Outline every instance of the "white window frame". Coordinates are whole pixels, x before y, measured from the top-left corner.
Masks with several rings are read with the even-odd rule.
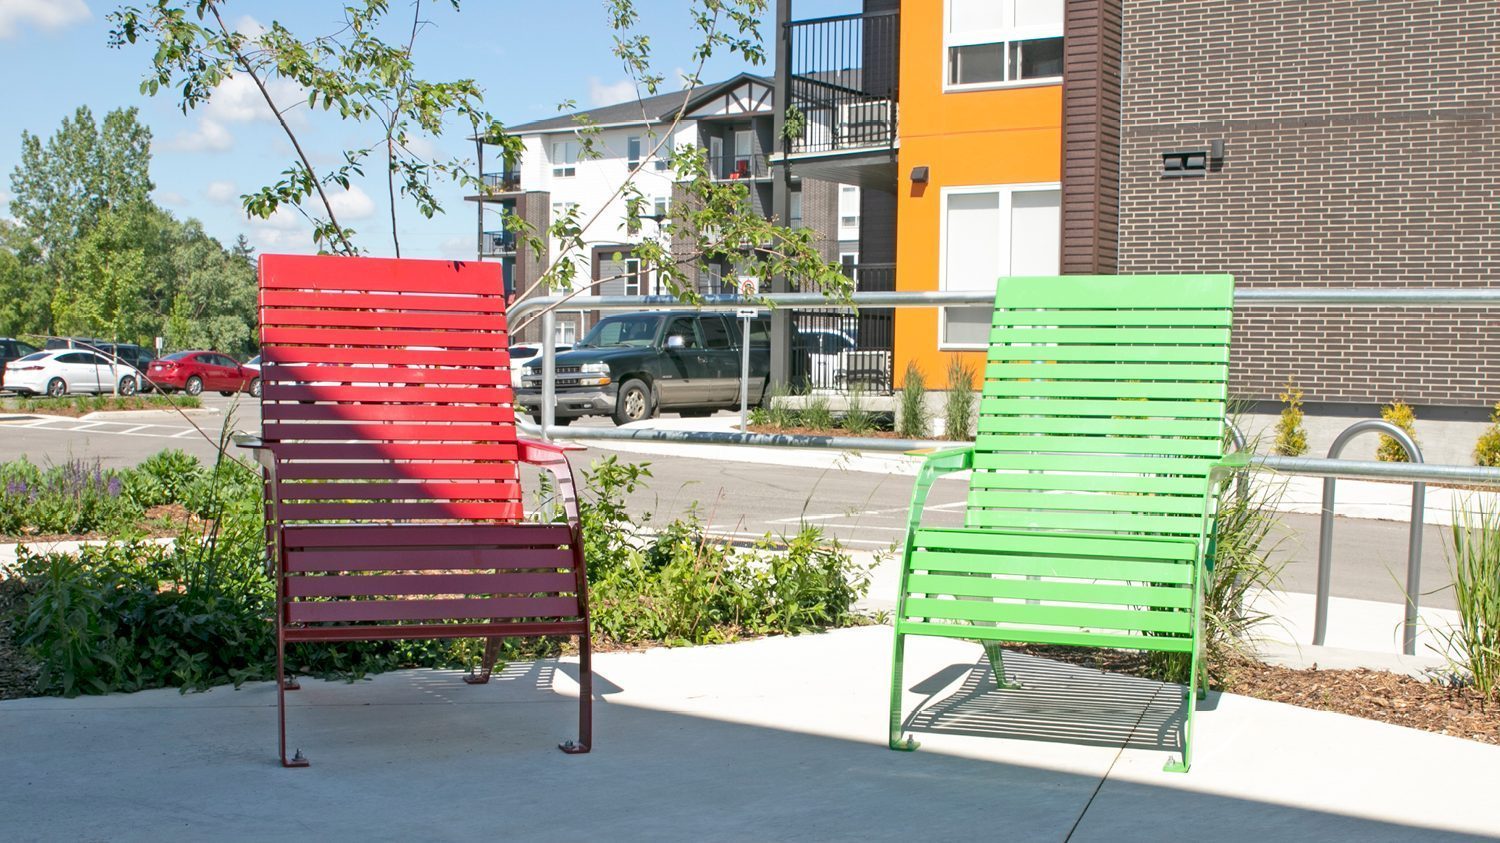
[[[626,159],[628,168],[632,170],[636,169],[644,159],[646,151],[645,146],[645,140],[643,136],[628,136],[626,140]],[[635,147],[635,156],[631,157],[630,152],[630,148],[633,143]]]
[[[1061,84],[1063,75],[993,82],[951,83],[951,48],[987,44],[1002,44],[1002,61],[1008,63],[1010,47],[1013,42],[1037,39],[1064,37],[1063,26],[1041,26],[1011,27],[957,33],[951,32],[952,0],[943,0],[943,48],[940,54],[942,89],[945,93],[1044,86]],[[1014,0],[993,0],[1004,5],[1006,18],[1014,21]],[[1063,0],[1064,14],[1067,0]]]
[[[552,177],[557,178],[570,178],[576,176],[576,166],[581,148],[581,142],[575,139],[552,141],[549,147],[549,160],[552,165]],[[559,157],[559,147],[561,147],[561,154]]]
[[[940,220],[940,234],[938,250],[939,272],[939,291],[948,291],[948,200],[952,195],[999,193],[999,225],[996,234],[999,245],[1002,267],[1012,264],[1010,251],[1012,222],[1013,194],[1023,192],[1062,191],[1060,182],[1042,183],[1026,183],[948,186],[941,189],[939,206]],[[983,351],[988,349],[988,343],[951,343],[946,340],[948,307],[939,308],[938,333],[938,348],[942,351]]]
[[[846,258],[851,259],[850,264],[852,271],[850,275],[851,280],[857,282],[859,271],[859,256],[857,252],[841,252],[839,255],[840,268],[842,269]]]

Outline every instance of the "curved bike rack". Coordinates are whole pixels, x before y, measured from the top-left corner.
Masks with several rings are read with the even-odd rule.
[[[1405,614],[1403,625],[1403,654],[1414,656],[1419,594],[1421,551],[1423,540],[1423,512],[1425,505],[1425,482],[1417,481],[1413,485],[1406,585]],[[1331,476],[1324,479],[1318,552],[1318,579],[1313,644],[1321,647],[1325,640],[1331,579],[1331,566],[1336,478]],[[1424,462],[1420,449],[1404,430],[1385,420],[1369,419],[1356,422],[1341,432],[1330,447],[1327,459],[1336,459],[1346,444],[1361,433],[1378,432],[1392,437],[1405,449],[1410,462],[1420,464]]]

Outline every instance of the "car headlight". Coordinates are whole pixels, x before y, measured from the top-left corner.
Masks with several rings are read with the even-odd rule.
[[[604,363],[589,363],[579,366],[580,376],[578,380],[579,385],[606,385],[610,383],[610,370],[608,365]]]

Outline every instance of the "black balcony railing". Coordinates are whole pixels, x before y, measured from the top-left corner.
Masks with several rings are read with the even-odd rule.
[[[500,231],[483,231],[480,238],[480,255],[485,256],[497,256],[513,254],[516,250],[516,238],[514,232]]]
[[[899,45],[899,12],[836,16],[789,23],[789,119],[802,128],[791,140],[792,153],[834,152],[866,148],[891,148],[896,141]]]
[[[500,192],[512,192],[521,190],[521,182],[519,170],[505,170],[503,171],[484,173],[481,177],[482,183],[487,192],[495,193]]]
[[[823,309],[791,310],[792,334],[791,379],[800,389],[846,392],[858,386],[873,394],[890,394],[893,387],[894,309],[865,307],[854,313]],[[895,265],[870,263],[858,266],[857,286],[859,290],[894,290]]]
[[[753,154],[749,155],[733,155],[709,156],[707,160],[708,170],[712,178],[723,181],[730,180],[764,178],[770,176],[769,157],[764,154]]]

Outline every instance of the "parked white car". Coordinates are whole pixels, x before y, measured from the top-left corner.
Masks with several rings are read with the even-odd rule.
[[[534,360],[540,360],[544,347],[544,343],[521,343],[510,346],[508,350],[510,355],[510,367],[513,387],[520,387],[525,364]],[[558,354],[572,350],[572,346],[562,345],[555,345]]]
[[[121,395],[134,395],[145,380],[140,371],[121,362],[113,362],[101,355],[85,350],[64,348],[37,352],[7,363],[3,380],[7,388],[18,393],[31,395],[42,394],[59,397],[69,393],[117,393]]]

